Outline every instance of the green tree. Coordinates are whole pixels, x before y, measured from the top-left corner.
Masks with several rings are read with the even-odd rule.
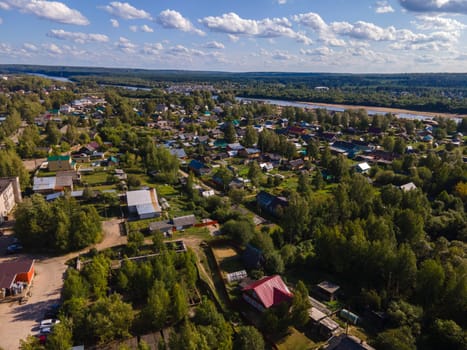
[[[46,346],[46,350],[68,350],[72,348],[73,344],[73,339],[72,326],[71,322],[67,319],[62,319],[60,323],[56,324],[53,329],[53,332],[47,337]]]
[[[172,308],[171,313],[173,321],[177,322],[183,319],[186,315],[188,310],[188,306],[187,297],[184,291],[179,283],[175,283],[175,284],[172,290]]]
[[[242,350],[265,350],[265,345],[264,340],[262,335],[255,327],[251,326],[242,326],[238,331],[235,343],[235,349]]]
[[[296,242],[303,238],[307,232],[309,227],[310,221],[310,210],[309,205],[307,200],[300,196],[297,192],[293,192],[289,198],[288,206],[284,210],[282,218],[283,226],[286,238],[288,242]]]
[[[25,340],[21,339],[19,349],[22,350],[45,350],[45,347],[39,343],[39,339],[36,337],[32,335],[28,335],[28,336]]]
[[[102,254],[98,254],[92,259],[90,263],[86,264],[83,269],[83,273],[90,285],[93,296],[97,299],[105,296],[107,292],[109,273],[110,275],[110,260],[106,256]]]
[[[248,125],[245,130],[245,135],[242,141],[244,146],[247,147],[253,147],[258,141],[258,133],[254,128],[253,126],[249,125]]]
[[[156,280],[151,288],[148,293],[147,303],[143,311],[144,318],[145,322],[149,322],[154,329],[162,329],[167,322],[171,300],[170,301],[170,296],[165,286],[164,282]]]
[[[297,285],[293,292],[294,296],[293,295],[291,317],[293,322],[296,327],[303,327],[308,323],[309,319],[309,309],[311,308],[311,304],[309,298],[308,290],[303,281],[298,281]]]
[[[445,272],[443,268],[439,262],[435,260],[431,259],[427,259],[421,263],[420,268],[417,274],[416,288],[419,299],[421,300],[423,305],[431,305],[440,299],[442,293],[445,280]]]
[[[24,189],[29,186],[29,174],[24,166],[22,161],[20,157],[16,153],[13,149],[0,149],[0,177],[14,177],[18,176],[20,181],[21,188]]]
[[[229,143],[233,143],[235,142],[237,138],[237,134],[234,126],[232,122],[227,122],[224,129],[224,136],[225,140]]]
[[[261,181],[262,175],[262,171],[257,161],[252,161],[249,163],[248,172],[248,177],[251,181],[252,184],[256,187],[258,187]]]
[[[455,321],[449,320],[436,319],[433,324],[431,328],[431,333],[429,337],[429,340],[426,345],[431,349],[462,350],[467,348],[467,332],[460,327]]]
[[[374,342],[375,347],[379,350],[416,350],[415,340],[410,331],[407,327],[400,327],[402,328],[390,329],[383,332],[379,333]]]
[[[85,279],[80,275],[79,271],[75,270],[76,269],[69,268],[66,273],[66,275],[62,291],[62,297],[67,300],[74,298],[82,298],[86,299],[89,295],[89,289],[90,287]]]
[[[55,145],[59,144],[62,137],[62,135],[55,122],[51,121],[49,121],[46,126],[46,139],[49,145]]]
[[[104,297],[99,299],[91,306],[89,314],[87,318],[87,326],[89,334],[92,334],[99,344],[105,344],[112,340],[129,336],[129,330],[132,324],[134,314],[131,305],[123,302],[121,296],[118,294],[113,294],[109,297]]]

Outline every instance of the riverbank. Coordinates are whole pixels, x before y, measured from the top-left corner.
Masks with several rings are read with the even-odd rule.
[[[375,111],[383,113],[390,113],[400,115],[426,116],[431,118],[435,117],[458,118],[463,118],[467,117],[466,115],[462,115],[446,113],[440,113],[428,112],[416,111],[401,109],[385,107],[366,106],[354,105],[328,104],[324,103],[304,102],[299,102],[308,105],[312,108],[316,108],[316,106],[320,106],[324,108],[333,108],[346,110],[347,109],[362,109]]]

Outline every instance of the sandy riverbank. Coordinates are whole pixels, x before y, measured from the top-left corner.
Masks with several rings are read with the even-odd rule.
[[[409,114],[425,116],[430,117],[435,117],[458,118],[463,118],[467,117],[466,115],[462,115],[446,113],[440,113],[417,111],[409,110],[392,108],[384,107],[366,106],[352,105],[330,104],[323,103],[305,102],[300,102],[308,105],[315,106],[329,107],[333,108],[352,109],[363,109],[375,111],[380,112],[398,114]]]

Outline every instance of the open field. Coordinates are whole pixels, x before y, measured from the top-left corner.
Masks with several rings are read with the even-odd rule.
[[[212,250],[215,258],[223,274],[224,279],[228,273],[237,272],[235,271],[243,270],[244,266],[242,262],[239,254],[235,248],[227,244],[223,245],[218,245],[212,246]]]
[[[318,343],[315,343],[304,334],[292,327],[288,329],[289,333],[285,336],[276,342],[276,344],[279,350],[304,350],[317,349],[322,344]]]

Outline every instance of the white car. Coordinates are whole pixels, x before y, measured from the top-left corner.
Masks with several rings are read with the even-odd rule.
[[[49,329],[49,332],[47,333],[50,333],[50,330],[55,324],[60,323],[60,320],[56,319],[45,319],[41,321],[40,326],[40,332],[42,333],[46,333],[46,332],[42,330]]]

